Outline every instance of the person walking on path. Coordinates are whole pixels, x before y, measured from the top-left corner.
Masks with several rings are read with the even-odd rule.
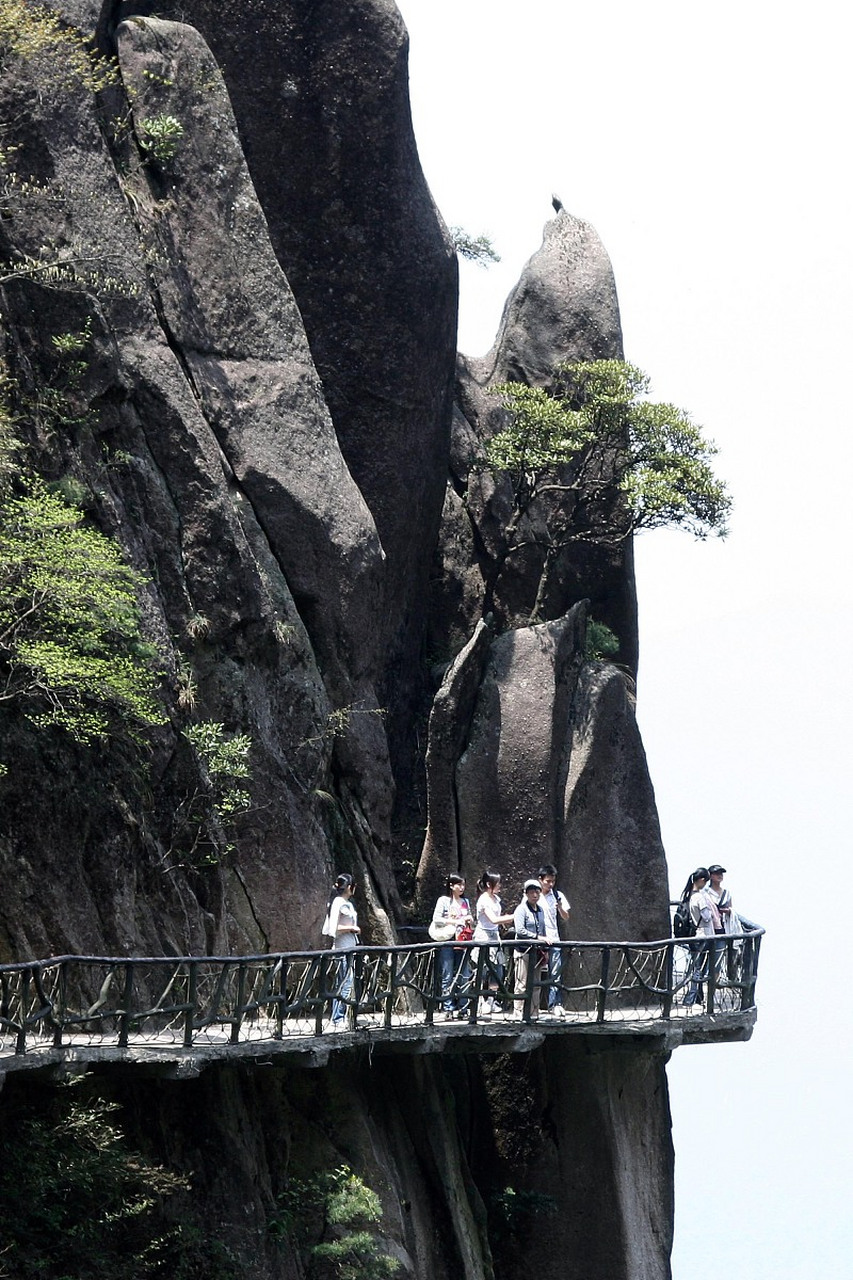
[[[356,888],[354,877],[345,872],[337,877],[327,907],[327,913],[322,930],[323,934],[333,939],[332,949],[339,953],[337,981],[337,993],[332,1002],[332,1028],[339,1031],[345,1027],[348,1003],[352,996],[353,982],[353,952],[357,944],[360,929],[357,922],[357,913],[351,901]]]
[[[541,889],[540,904],[544,913],[546,941],[550,944],[560,942],[559,920],[569,920],[570,904],[564,893],[555,888],[557,871],[553,864],[545,864],[539,867],[538,877]],[[560,983],[562,964],[562,953],[560,947],[551,945],[548,951],[548,1011],[558,1017],[564,1016],[563,998]]]
[[[467,1016],[468,1000],[463,996],[470,980],[470,949],[446,944],[437,953],[441,982],[442,1006],[445,1019],[462,1018]],[[464,896],[465,882],[461,875],[451,874],[445,882],[445,894],[439,897],[436,903],[431,924],[430,934],[437,940],[443,941],[442,934],[446,934],[448,942],[458,939],[463,930],[473,927],[473,919],[468,901]]]
[[[524,885],[524,896],[513,916],[516,940],[527,940],[528,946],[514,946],[515,968],[514,993],[516,998],[512,1016],[522,1016],[531,964],[535,970],[547,966],[548,951],[546,947],[545,916],[540,903],[542,889],[538,879],[528,879]],[[531,1020],[539,1017],[539,988],[535,983],[535,973],[531,999]]]

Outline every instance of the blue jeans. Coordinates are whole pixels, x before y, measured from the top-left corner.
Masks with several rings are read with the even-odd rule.
[[[551,1009],[557,1006],[563,1007],[563,996],[559,985],[560,981],[562,964],[562,950],[556,946],[549,946],[548,951],[548,1008]]]
[[[351,998],[353,990],[353,958],[351,952],[343,952],[336,961],[338,972],[338,989],[336,997],[332,1000],[332,1019],[335,1024],[344,1021],[347,1011],[346,1001]]]
[[[691,943],[692,958],[691,979],[687,994],[682,1002],[686,1005],[691,1005],[703,997],[703,983],[707,980],[709,964],[709,954],[712,943],[710,938],[704,937]]]
[[[471,976],[470,953],[469,949],[456,950],[451,946],[441,947],[438,954],[441,980],[442,1008],[445,1012],[462,1011],[467,1009],[468,1001],[465,995],[469,985]]]

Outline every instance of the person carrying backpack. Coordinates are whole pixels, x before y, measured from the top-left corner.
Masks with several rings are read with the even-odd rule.
[[[691,875],[679,905],[680,910],[686,898],[690,923],[693,928],[693,936],[697,940],[691,943],[692,959],[690,985],[683,1001],[684,1006],[691,1006],[698,1000],[703,1000],[703,983],[707,979],[709,952],[720,918],[716,905],[705,890],[711,878],[707,868],[699,867]]]

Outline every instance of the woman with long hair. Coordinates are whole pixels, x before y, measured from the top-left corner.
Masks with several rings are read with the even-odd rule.
[[[463,996],[470,980],[470,949],[463,947],[455,948],[451,943],[459,938],[461,931],[474,925],[468,901],[464,896],[465,880],[460,874],[450,874],[445,881],[445,893],[437,899],[429,932],[434,939],[443,941],[446,935],[448,945],[442,946],[437,954],[441,980],[442,1006],[445,1020],[463,1019],[467,1016],[468,1001]]]
[[[500,947],[500,926],[513,923],[513,915],[504,913],[499,893],[501,878],[497,872],[484,871],[477,885],[480,894],[476,906],[476,924],[472,940],[485,944],[488,948],[486,957],[489,970],[488,986],[489,994],[481,998],[477,1013],[478,1018],[487,1019],[500,1010],[494,995],[502,984],[504,976],[504,964]]]
[[[356,911],[351,901],[356,888],[354,877],[346,872],[337,877],[327,904],[327,912],[322,931],[324,935],[331,937],[333,950],[341,953],[338,962],[338,991],[332,1002],[332,1022],[334,1030],[344,1029],[347,1011],[347,1003],[352,997],[353,977],[352,952],[356,946],[360,929],[358,925]]]
[[[703,985],[708,977],[710,941],[715,936],[715,927],[720,918],[716,905],[706,891],[710,878],[708,869],[700,866],[692,874],[682,897],[688,896],[690,918],[695,927],[695,941],[690,944],[693,955],[691,979],[683,1004],[689,1006],[703,999]]]

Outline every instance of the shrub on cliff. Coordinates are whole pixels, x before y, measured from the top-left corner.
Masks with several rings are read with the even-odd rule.
[[[537,618],[550,567],[561,550],[573,543],[618,544],[642,529],[680,526],[702,540],[710,534],[725,536],[731,501],[724,484],[714,476],[711,461],[717,451],[686,412],[670,404],[647,401],[649,379],[638,368],[621,360],[558,365],[550,391],[510,382],[494,388],[508,412],[508,423],[487,442],[483,461],[493,472],[508,479],[511,493],[511,511],[503,530],[503,549],[496,559],[487,586],[486,610],[490,610],[494,588],[509,558],[531,543],[543,549],[546,559],[533,616]]]
[[[33,476],[0,502],[0,703],[14,701],[36,727],[60,726],[81,742],[106,734],[112,713],[131,723],[154,724],[164,720],[155,697],[156,674],[152,665],[153,650],[142,639],[137,595],[142,579],[123,561],[119,546],[85,521],[82,512]]]

